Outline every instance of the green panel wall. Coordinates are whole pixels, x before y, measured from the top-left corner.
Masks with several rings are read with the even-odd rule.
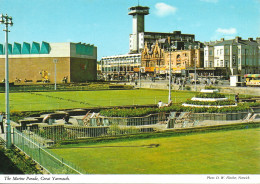
[[[8,54],[12,54],[12,44],[8,44]],[[3,54],[5,54],[5,45],[3,49]]]
[[[31,47],[29,43],[23,42],[22,50],[22,54],[30,54],[30,49]]]
[[[43,54],[49,54],[50,50],[50,47],[49,43],[43,41],[41,47],[40,53]]]
[[[3,46],[4,45],[0,44],[0,55],[3,55],[4,54],[3,50]]]
[[[79,43],[77,44],[76,45],[76,54],[82,55],[86,55],[93,56],[94,46],[92,45],[87,44],[87,45]]]
[[[40,52],[40,44],[36,42],[34,42],[32,43],[31,54],[39,54]]]
[[[82,55],[83,53],[83,45],[81,43],[77,43],[79,44],[76,44],[76,54]]]
[[[13,54],[21,54],[21,45],[22,44],[18,43],[15,42],[13,46]]]

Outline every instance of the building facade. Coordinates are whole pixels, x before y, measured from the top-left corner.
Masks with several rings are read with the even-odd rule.
[[[165,65],[165,60],[168,61],[166,57],[165,59],[164,52],[173,47],[177,50],[195,50],[203,47],[202,43],[195,41],[195,35],[191,34],[182,34],[181,31],[175,31],[172,33],[148,32],[145,32],[145,15],[149,15],[149,7],[141,6],[135,6],[129,8],[128,16],[129,15],[133,16],[132,34],[130,34],[129,43],[129,54],[114,56],[104,57],[101,59],[102,63],[102,74],[113,75],[111,74],[118,75],[115,73],[122,73],[122,71],[128,71],[125,73],[138,73],[140,69],[142,74],[145,73],[156,73],[158,72],[164,74],[167,72],[167,68]],[[176,67],[183,68],[183,66],[179,67],[179,64],[176,64]]]
[[[142,52],[141,67],[147,74],[152,74],[153,73],[157,75],[165,75],[169,74],[169,65],[171,61],[171,70],[173,74],[179,75],[179,74],[183,75],[188,76],[189,73],[188,70],[193,71],[195,67],[195,62],[197,68],[202,68],[204,59],[203,56],[203,49],[194,49],[180,50],[174,49],[170,51],[170,50],[160,48],[158,41],[156,41],[156,44],[151,46],[151,49],[148,48],[148,44],[146,42],[144,48]]]
[[[119,55],[104,57],[103,56],[100,62],[101,64],[102,73],[107,81],[107,79],[118,79],[121,77],[129,76],[133,76],[134,72],[134,68],[138,68],[140,67],[141,59],[141,54],[127,54],[123,55]]]
[[[54,60],[57,61],[56,66],[56,79],[57,83],[62,83],[66,77],[66,82],[80,82],[93,81],[97,79],[97,48],[92,45],[80,43],[52,43],[42,42],[41,44],[34,42],[31,44],[25,42],[22,44],[16,43],[8,45],[9,61],[9,82],[30,83],[36,83],[47,82],[54,83],[55,79],[55,65]],[[5,49],[3,44],[0,44],[0,81],[5,81]]]
[[[204,64],[205,68],[222,68],[226,71],[226,75],[240,75],[256,73],[260,73],[260,55],[259,51],[260,43],[260,37],[253,41],[253,38],[248,38],[248,40],[244,40],[240,37],[236,37],[235,39],[230,40],[226,40],[222,39],[219,41],[214,42],[206,43],[204,49]]]

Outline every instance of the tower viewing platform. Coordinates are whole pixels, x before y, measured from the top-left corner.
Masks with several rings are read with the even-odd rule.
[[[128,15],[137,15],[135,14],[142,15],[148,15],[149,13],[149,9],[151,8],[144,6],[146,7],[142,6],[133,6],[135,7],[131,7],[130,6]]]

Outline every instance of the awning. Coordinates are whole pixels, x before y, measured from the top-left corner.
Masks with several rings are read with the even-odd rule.
[[[245,74],[244,77],[249,77],[256,78],[260,77],[260,74]]]

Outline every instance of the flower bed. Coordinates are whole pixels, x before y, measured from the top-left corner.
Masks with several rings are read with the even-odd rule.
[[[217,108],[230,107],[234,107],[238,105],[201,105],[187,104],[183,103],[185,104],[182,104],[183,106],[188,107],[198,107],[199,108],[204,107],[208,108],[213,107]]]
[[[211,102],[222,101],[226,101],[229,99],[227,98],[200,98],[194,97],[190,100],[195,101],[200,101]]]
[[[196,105],[211,106],[225,106],[236,105],[236,103],[232,100],[228,100],[212,101],[200,101],[188,100],[183,104]]]
[[[225,95],[217,93],[200,93],[194,97],[198,98],[225,98]]]

